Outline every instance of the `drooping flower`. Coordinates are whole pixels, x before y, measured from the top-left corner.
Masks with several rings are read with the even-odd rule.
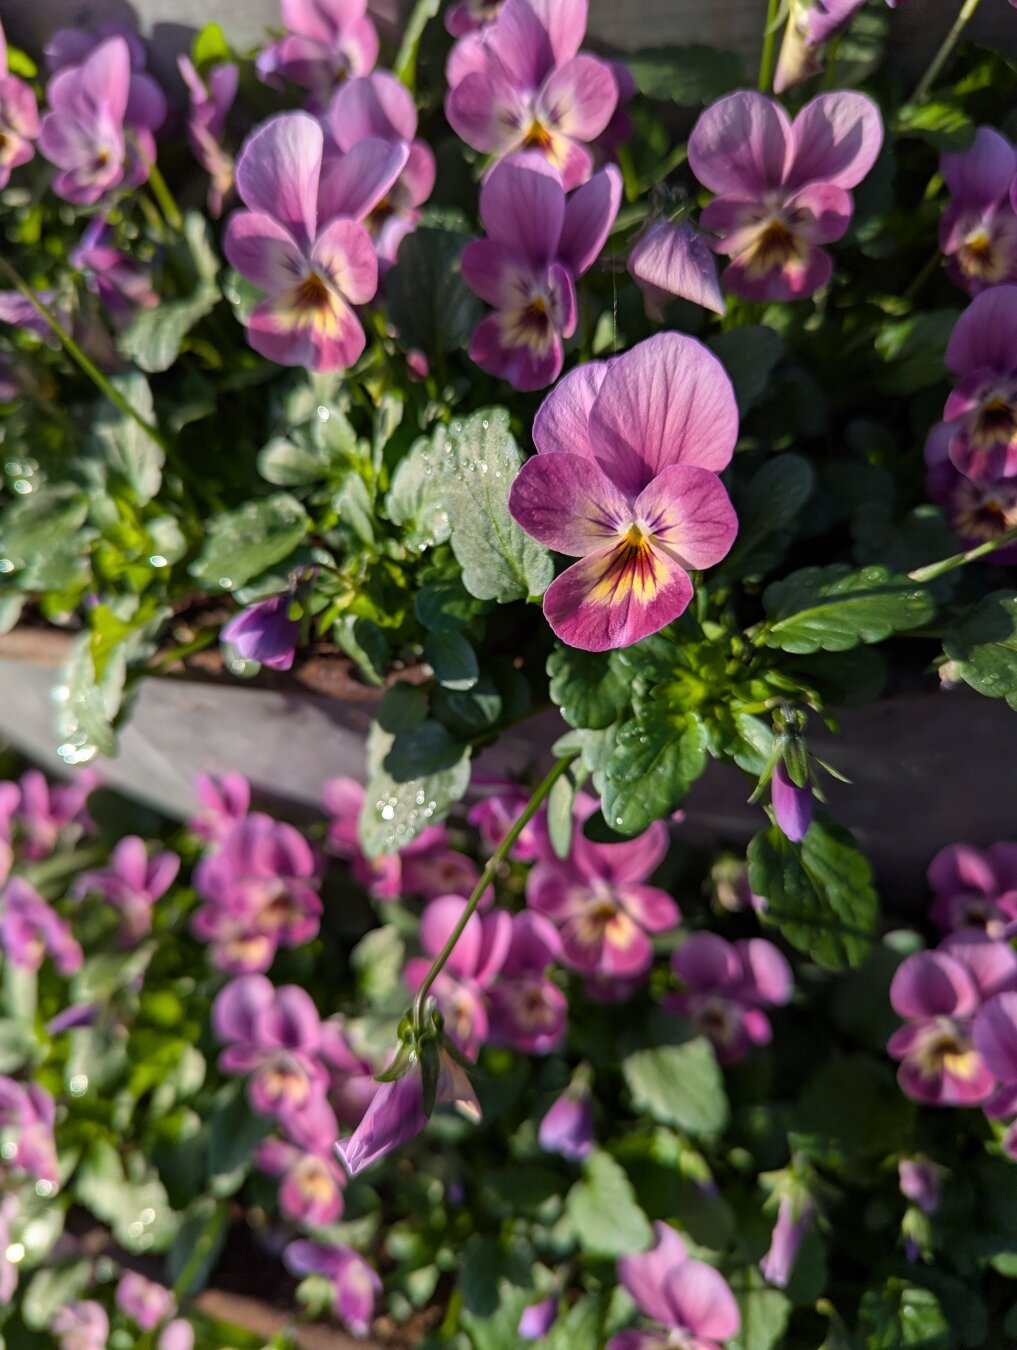
[[[529,1304],[522,1312],[518,1326],[518,1334],[521,1339],[527,1341],[541,1341],[547,1335],[557,1318],[558,1300],[556,1296],[552,1295],[535,1304]]]
[[[779,1288],[785,1288],[791,1279],[802,1242],[812,1226],[815,1212],[813,1204],[806,1198],[786,1193],[780,1198],[777,1219],[772,1233],[770,1247],[758,1265],[766,1282]]]
[[[958,471],[973,480],[990,482],[1017,477],[1017,285],[999,285],[979,294],[959,317],[947,346],[944,362],[959,379],[945,405],[943,419],[930,434],[930,440],[945,441],[949,458]],[[938,458],[936,452],[927,450],[927,457]]]
[[[743,1059],[753,1045],[768,1044],[773,1033],[763,1007],[787,1004],[793,991],[793,976],[787,960],[773,944],[763,939],[743,939],[731,944],[717,934],[703,931],[690,935],[671,957],[672,970],[684,982],[685,990],[668,998],[666,1007],[690,1018],[699,1032],[709,1038],[721,1063],[734,1063]]]
[[[47,955],[51,957],[56,968],[62,975],[70,975],[80,969],[83,961],[83,953],[69,926],[24,878],[12,877],[0,893],[0,947],[11,964],[33,971],[39,970]]]
[[[415,228],[420,216],[418,208],[432,195],[436,173],[434,154],[424,141],[416,138],[418,117],[414,100],[404,84],[389,72],[378,70],[369,75],[348,81],[340,87],[330,107],[327,124],[335,143],[344,154],[353,150],[360,141],[373,137],[405,147],[407,155],[404,167],[381,201],[374,207],[364,222],[375,243],[376,252],[383,272],[395,262],[400,243]]]
[[[20,849],[27,861],[37,861],[50,855],[62,839],[67,840],[94,831],[94,825],[87,813],[86,804],[88,796],[98,783],[98,776],[92,771],[79,772],[71,783],[50,785],[39,770],[27,770],[20,779],[20,802],[14,818],[21,839]]]
[[[204,80],[186,55],[179,55],[178,69],[188,89],[189,107],[187,126],[188,140],[197,162],[209,174],[208,207],[210,215],[216,219],[221,215],[225,199],[233,188],[235,168],[234,158],[224,147],[226,120],[236,97],[239,79],[239,67],[234,62],[224,62],[212,66]]]
[[[561,959],[562,943],[558,930],[544,915],[528,910],[512,916],[511,942],[498,978],[488,992],[491,1039],[497,1043],[508,1044],[525,1054],[540,1055],[552,1053],[564,1040],[569,1005],[565,994],[548,975],[549,966]]]
[[[50,1322],[50,1329],[59,1339],[59,1350],[106,1350],[110,1332],[109,1319],[102,1305],[93,1300],[80,1300],[71,1303],[57,1311]]]
[[[9,1077],[0,1075],[0,1129],[8,1136],[3,1155],[4,1162],[18,1171],[52,1188],[59,1180],[57,1156],[54,1139],[55,1101],[40,1084],[31,1083],[26,1087]]]
[[[899,1184],[901,1192],[906,1198],[914,1202],[924,1214],[931,1215],[937,1211],[940,1205],[942,1189],[942,1168],[922,1159],[903,1159],[898,1163]]]
[[[699,181],[718,195],[701,213],[701,227],[718,235],[714,250],[732,258],[721,277],[726,289],[745,299],[783,301],[807,297],[826,284],[832,272],[832,257],[822,246],[841,238],[849,226],[854,203],[848,190],[861,182],[874,164],[883,140],[880,111],[868,97],[852,92],[822,94],[807,104],[792,122],[777,102],[753,91],[741,91],[719,100],[699,117],[688,142],[689,163]]]
[[[276,670],[289,670],[292,666],[300,632],[300,621],[290,617],[293,596],[288,592],[254,603],[242,610],[222,627],[220,639],[233,645],[242,657]]]
[[[553,549],[579,559],[551,584],[543,599],[544,614],[555,633],[567,644],[596,652],[629,645],[673,622],[687,607],[694,593],[688,571],[713,566],[727,554],[737,531],[736,516],[718,474],[730,461],[738,431],[737,408],[730,380],[717,359],[691,337],[662,332],[608,362],[591,362],[569,373],[544,401],[534,421],[533,436],[538,454],[524,464],[511,488],[509,509],[523,529]]]
[[[320,1152],[313,1152],[279,1139],[269,1139],[260,1145],[255,1155],[255,1162],[259,1169],[281,1179],[278,1193],[280,1212],[294,1223],[304,1223],[314,1227],[326,1226],[339,1218],[343,1212],[345,1175],[339,1167],[332,1152],[334,1133]]]
[[[103,217],[99,216],[90,223],[70,256],[71,263],[84,274],[87,286],[117,320],[126,321],[137,308],[150,308],[159,304],[159,298],[153,287],[150,269],[112,245],[113,231]]]
[[[179,871],[180,859],[176,853],[166,851],[155,854],[149,859],[144,841],[139,836],[126,836],[116,845],[106,868],[83,872],[73,883],[71,894],[79,897],[92,893],[100,895],[120,912],[122,920],[120,938],[123,945],[134,945],[152,929],[152,908],[171,886]]]
[[[822,67],[819,57],[820,49],[843,29],[866,0],[791,0],[789,17],[784,33],[774,76],[774,91],[779,94],[793,85],[821,71]]]
[[[666,931],[679,923],[680,909],[666,892],[644,884],[668,850],[667,826],[658,821],[641,835],[622,843],[600,844],[588,840],[578,828],[568,860],[544,859],[531,870],[525,887],[529,906],[552,919],[560,929],[564,962],[583,974],[601,973],[610,978],[628,979],[644,974],[653,960],[649,934]],[[577,804],[581,820],[596,807],[587,797]]]
[[[250,805],[250,788],[246,779],[240,774],[228,773],[223,775],[200,774],[195,780],[195,793],[200,803],[200,813],[189,821],[189,829],[200,838],[210,843],[221,843],[235,825],[246,816]]]
[[[949,845],[936,854],[928,868],[928,881],[935,895],[929,914],[941,931],[949,933],[964,928],[984,928],[992,937],[1001,937],[1005,926],[1017,918],[1017,844],[1001,842],[982,850],[966,844]]]
[[[588,179],[594,162],[588,145],[605,130],[617,104],[618,90],[609,64],[579,51],[587,23],[587,0],[556,0],[552,6],[541,0],[506,0],[492,23],[458,41],[446,67],[450,89],[445,106],[449,124],[470,147],[501,158],[520,150],[535,150],[557,169],[567,189]]]
[[[143,1332],[150,1332],[176,1312],[176,1300],[171,1290],[133,1271],[127,1271],[120,1277],[115,1294],[115,1305],[127,1316],[132,1319]]]
[[[584,1082],[578,1082],[570,1086],[558,1097],[544,1116],[538,1131],[538,1141],[543,1151],[556,1153],[573,1162],[582,1162],[592,1151],[594,1143],[592,1104],[589,1088]]]
[[[324,108],[335,86],[345,79],[369,74],[378,60],[378,34],[367,12],[367,0],[280,0],[281,15],[287,34],[261,51],[256,58],[256,70],[261,79],[274,84],[287,80],[309,90],[315,110]]]
[[[34,93],[24,81],[9,72],[6,37],[0,23],[0,188],[6,186],[14,169],[32,159],[35,153],[34,142],[39,135],[40,125],[37,102]]]
[[[682,298],[720,314],[725,313],[726,307],[719,283],[715,257],[706,240],[688,220],[657,219],[640,235],[629,256],[626,268],[643,290],[648,315],[657,322],[663,322],[663,306],[670,297]]]
[[[889,1038],[888,1053],[901,1061],[897,1078],[904,1093],[923,1104],[944,1106],[981,1104],[990,1098],[997,1081],[972,1039],[972,1022],[981,1004],[995,993],[1017,986],[1017,956],[1007,945],[992,940],[981,930],[965,930],[947,938],[937,951],[916,953],[904,959],[891,982],[890,997],[893,1008],[907,1023]]]
[[[948,273],[971,297],[996,284],[1017,281],[1017,214],[1010,201],[1011,187],[1017,177],[1017,151],[1005,137],[990,126],[978,127],[973,143],[964,152],[943,152],[940,161],[940,170],[952,197],[941,219],[939,233],[940,247],[948,259]]]
[[[488,237],[466,245],[461,262],[462,276],[471,289],[497,312],[481,321],[471,339],[470,356],[482,369],[506,379],[519,390],[544,388],[559,376],[564,361],[563,340],[574,333],[577,319],[575,282],[596,260],[616,215],[621,197],[621,177],[613,165],[603,169],[567,199],[558,173],[541,156],[528,152],[496,164],[480,190],[480,217]]]
[[[808,782],[802,787],[793,781],[782,758],[775,766],[771,780],[771,800],[777,825],[786,838],[793,842],[802,842],[807,832],[812,818],[814,799],[812,787]]]
[[[248,341],[260,354],[282,365],[299,365],[317,371],[342,370],[357,362],[367,341],[353,306],[371,301],[377,291],[377,258],[369,235],[360,222],[384,198],[406,163],[406,146],[371,138],[323,166],[324,134],[318,122],[303,112],[281,113],[260,126],[246,141],[237,162],[237,192],[249,210],[232,213],[227,224],[223,248],[233,268],[267,295],[247,317]]]
[[[349,1246],[327,1247],[309,1240],[297,1240],[286,1246],[283,1255],[284,1263],[292,1273],[301,1276],[312,1274],[325,1275],[335,1286],[335,1314],[358,1336],[367,1336],[373,1318],[375,1300],[383,1288],[378,1275],[368,1263]]]
[[[488,1037],[489,1027],[486,993],[495,980],[508,952],[512,933],[512,920],[506,911],[497,909],[486,915],[472,914],[445,965],[432,985],[432,993],[445,1020],[445,1029],[463,1053],[474,1059]],[[433,959],[442,951],[466,908],[467,900],[455,895],[445,895],[431,901],[421,917],[420,942],[427,956],[409,960],[403,976],[410,991],[415,993],[425,979]]]
[[[675,1230],[666,1224],[658,1222],[654,1224],[656,1244],[649,1252],[622,1257],[618,1262],[618,1273],[621,1283],[645,1315],[665,1329],[659,1332],[627,1331],[616,1333],[608,1343],[608,1350],[647,1350],[685,1344],[692,1350],[717,1350],[722,1343],[739,1333],[741,1321],[736,1301],[724,1278],[711,1266],[689,1257],[685,1243]]]

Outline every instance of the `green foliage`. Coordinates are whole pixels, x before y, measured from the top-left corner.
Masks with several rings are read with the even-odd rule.
[[[782,1345],[792,1309],[789,1300],[783,1292],[767,1284],[756,1267],[750,1267],[732,1275],[730,1279],[731,1287],[737,1298],[741,1320],[740,1333],[728,1343],[732,1350],[773,1350]]]
[[[632,835],[642,832],[654,821],[670,814],[679,806],[691,786],[704,770],[706,762],[706,741],[704,725],[694,713],[684,715],[665,704],[654,702],[619,727],[615,744],[605,767],[602,809],[605,819],[612,828],[623,834]]]
[[[944,357],[946,346],[961,311],[951,308],[915,314],[902,319],[886,321],[875,337],[875,348],[885,364],[877,377],[879,389],[885,393],[907,396],[945,381]]]
[[[418,734],[409,751],[410,764],[396,760],[396,768],[404,772],[418,762],[426,763],[424,751],[438,749],[441,767],[420,770],[417,777],[397,778],[388,763],[395,741],[377,726],[372,728],[367,742],[369,772],[360,824],[362,844],[369,855],[395,852],[413,839],[427,824],[439,824],[453,804],[461,799],[469,783],[470,759],[468,746],[457,746],[458,755],[452,757],[449,733],[437,723],[423,723],[405,735]],[[419,733],[423,726],[436,727],[438,731],[428,731],[426,735],[433,743],[421,747]]]
[[[906,631],[930,622],[937,608],[929,591],[902,576],[895,576],[882,566],[853,569],[845,564],[832,564],[825,567],[807,567],[769,585],[763,597],[768,619],[761,635],[767,646],[805,655],[817,651],[846,651],[859,644],[879,642],[894,633]]]
[[[746,82],[745,68],[741,58],[736,53],[696,44],[684,46],[669,46],[640,50],[626,57],[626,62],[639,92],[647,97],[668,100],[683,106],[705,106],[727,93],[744,86]]]
[[[615,654],[589,653],[559,644],[547,661],[551,700],[560,708],[563,717],[571,726],[598,729],[611,725],[628,707],[630,691],[623,667]]]
[[[719,1134],[724,1129],[728,1118],[728,1107],[723,1078],[710,1043],[701,1036],[680,1045],[669,1045],[635,1051],[622,1060],[621,1070],[636,1109],[647,1113],[657,1124],[672,1125],[695,1137]]]
[[[717,335],[710,340],[709,347],[724,366],[733,384],[740,414],[744,417],[763,397],[767,391],[771,377],[785,350],[785,345],[781,337],[770,328],[763,326],[737,328]]]
[[[471,236],[456,231],[422,226],[402,240],[396,261],[386,279],[390,316],[406,346],[419,349],[432,361],[465,345],[480,317],[481,303],[461,278],[459,266],[462,251]]]
[[[951,627],[944,641],[944,650],[965,682],[980,693],[991,698],[1005,698],[1010,706],[1017,709],[1017,592],[996,591],[984,596]]]
[[[188,570],[200,583],[210,590],[231,589],[241,586],[268,568],[286,559],[303,539],[308,527],[308,518],[301,504],[290,494],[279,492],[269,497],[249,502],[234,511],[223,513],[211,519],[202,549]]]
[[[636,1202],[633,1189],[622,1167],[608,1153],[596,1148],[584,1162],[582,1179],[574,1184],[566,1198],[566,1210],[576,1230],[576,1236],[582,1250],[591,1255],[611,1258],[647,1248],[652,1242],[652,1230],[645,1215]]]

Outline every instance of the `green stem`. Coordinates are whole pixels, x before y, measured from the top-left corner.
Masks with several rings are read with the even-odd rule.
[[[778,29],[781,0],[768,0],[758,81],[758,90],[765,94],[770,92],[772,82],[777,29]]]
[[[156,674],[171,666],[183,661],[190,656],[212,645],[218,639],[218,629],[208,628],[201,631],[190,641],[174,647],[154,660],[146,669],[146,674]]]
[[[642,196],[653,187],[660,183],[685,162],[687,158],[687,143],[682,142],[673,149],[654,169],[647,177],[638,183],[638,196]]]
[[[148,170],[148,183],[166,222],[172,230],[179,233],[183,226],[183,219],[175,200],[157,164],[145,155],[136,139],[134,139],[134,149]]]
[[[178,1302],[188,1294],[191,1286],[228,1220],[229,1214],[228,1206],[222,1202],[218,1202],[195,1242],[190,1255],[173,1286],[173,1293]]]
[[[954,23],[933,59],[916,89],[912,101],[920,104],[927,97],[936,78],[952,52],[964,29],[978,7],[979,0],[964,0]]]
[[[549,795],[554,785],[564,774],[576,757],[573,753],[559,760],[534,791],[523,811],[489,860],[460,918],[441,951],[434,960],[415,997],[413,1008],[413,1026],[419,1033],[424,1030],[424,1008],[429,990],[447,962],[480,900],[491,884],[500,866],[526,826]]]
[[[942,256],[938,250],[932,254],[918,274],[914,278],[903,294],[902,299],[910,303],[914,301],[920,291],[936,272],[939,268],[942,260]]]
[[[420,41],[424,30],[428,22],[438,14],[439,0],[416,0],[413,10],[405,27],[404,34],[393,69],[398,79],[413,93],[415,88],[416,63]]]
[[[964,552],[956,554],[932,564],[926,565],[908,573],[909,579],[922,583],[931,581],[948,572],[993,553],[998,549],[1017,540],[1017,524],[993,539]]]

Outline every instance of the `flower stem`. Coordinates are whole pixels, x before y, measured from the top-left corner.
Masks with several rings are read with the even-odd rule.
[[[1017,540],[1017,525],[1011,527],[995,538],[966,551],[919,568],[908,573],[909,579],[922,583],[933,580],[946,573],[990,554],[1000,548]]]
[[[962,33],[978,6],[980,0],[964,0],[954,23],[937,52],[916,89],[911,102],[920,103],[927,97],[936,78],[952,52]]]
[[[765,94],[770,92],[772,82],[777,29],[779,25],[781,0],[768,0],[758,80],[758,90]]]
[[[416,62],[421,38],[426,24],[438,14],[440,0],[417,0],[405,26],[402,40],[393,69],[397,77],[411,92],[415,91]]]
[[[577,756],[572,754],[558,760],[533,793],[521,814],[492,855],[475,887],[461,916],[443,948],[434,960],[415,997],[413,1007],[413,1026],[419,1033],[424,1030],[424,1007],[429,990],[449,959],[469,920],[475,911],[481,898],[492,882],[499,866],[505,859],[526,826],[549,795],[554,785],[568,769]]]
[[[183,228],[183,219],[176,202],[157,164],[144,153],[136,137],[132,137],[134,151],[144,164],[148,172],[148,183],[168,226],[178,234]]]

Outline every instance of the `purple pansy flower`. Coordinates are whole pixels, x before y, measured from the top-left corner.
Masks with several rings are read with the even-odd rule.
[[[222,775],[202,774],[195,779],[195,793],[199,800],[201,808],[198,815],[189,821],[189,828],[195,835],[209,843],[221,843],[235,825],[246,816],[250,805],[250,788],[246,779],[240,774],[226,774]]]
[[[668,998],[666,1007],[690,1018],[699,1032],[711,1040],[719,1062],[731,1064],[743,1059],[753,1045],[768,1045],[773,1032],[763,1007],[786,1005],[793,991],[793,975],[787,960],[773,944],[763,939],[744,939],[731,943],[711,932],[698,932],[689,936],[671,957],[672,970],[684,983],[684,991]]]
[[[55,1314],[50,1323],[50,1331],[59,1338],[59,1350],[106,1350],[110,1331],[109,1319],[103,1307],[95,1300],[79,1300],[66,1305]]]
[[[454,37],[459,38],[478,31],[494,20],[502,7],[504,0],[458,0],[447,9],[445,17],[446,30]]]
[[[713,248],[731,258],[722,278],[725,288],[744,299],[785,301],[809,296],[829,281],[833,261],[822,245],[841,238],[850,223],[854,203],[848,190],[862,181],[874,163],[882,144],[883,130],[879,109],[867,96],[852,92],[823,94],[810,101],[792,122],[778,102],[753,91],[741,91],[719,100],[699,117],[688,142],[689,163],[698,180],[718,195],[702,212],[701,225],[719,236]]]
[[[375,243],[376,252],[383,272],[395,262],[401,240],[415,228],[419,218],[419,208],[432,194],[436,173],[434,154],[425,142],[416,138],[418,117],[414,100],[402,82],[388,71],[375,71],[370,75],[349,81],[340,88],[331,105],[327,121],[328,128],[340,152],[349,153],[363,140],[375,138],[405,147],[407,156],[404,167],[383,198],[374,207],[364,222]]]
[[[904,960],[895,974],[890,989],[891,1006],[908,1023],[890,1037],[887,1048],[892,1057],[901,1060],[897,1078],[903,1091],[918,1102],[930,1105],[975,1105],[988,1101],[995,1086],[995,1077],[972,1040],[972,1022],[982,1002],[1001,991],[1017,986],[1017,956],[1007,945],[993,940],[980,930],[964,930],[945,940],[938,950],[915,953]]]
[[[432,991],[445,1022],[445,1029],[464,1054],[474,1059],[488,1036],[489,1028],[486,992],[495,980],[509,950],[513,923],[507,911],[497,909],[486,915],[471,915],[445,966],[435,980]],[[423,982],[435,957],[441,952],[467,906],[465,898],[447,894],[431,901],[421,917],[420,942],[427,955],[407,962],[404,977],[408,988],[414,993]]]
[[[345,79],[370,74],[377,60],[379,43],[376,29],[367,14],[367,0],[280,0],[281,17],[288,34],[260,52],[255,60],[259,78],[274,84],[286,79],[309,90],[316,110],[324,108],[335,86]]]
[[[942,1169],[931,1163],[920,1159],[902,1159],[898,1165],[899,1185],[902,1194],[918,1206],[924,1214],[931,1215],[937,1211],[940,1205],[942,1189]]]
[[[116,1306],[137,1324],[143,1332],[153,1331],[161,1322],[174,1315],[177,1306],[175,1298],[171,1290],[133,1271],[123,1273],[118,1283],[115,1295]]]
[[[120,912],[122,920],[120,939],[123,945],[134,945],[152,929],[152,906],[171,886],[179,871],[180,857],[171,851],[156,853],[149,859],[144,841],[139,836],[126,836],[115,846],[107,868],[84,872],[76,879],[70,893],[79,897],[91,893],[99,894]]]
[[[219,63],[210,68],[206,80],[202,78],[188,57],[181,54],[178,58],[178,69],[188,89],[189,103],[187,130],[191,150],[199,164],[209,175],[208,208],[210,215],[217,219],[221,215],[225,198],[233,188],[235,167],[233,156],[225,150],[223,143],[227,117],[236,97],[239,79],[239,67],[233,62]]]
[[[669,1225],[658,1222],[654,1224],[656,1244],[649,1252],[622,1257],[618,1262],[618,1274],[621,1283],[643,1313],[665,1329],[659,1332],[627,1331],[614,1334],[608,1344],[608,1350],[653,1350],[677,1344],[688,1346],[690,1350],[717,1350],[722,1343],[738,1333],[741,1323],[737,1303],[725,1280],[713,1267],[689,1257],[684,1241]]]
[[[467,822],[476,828],[487,851],[492,854],[503,842],[529,801],[531,793],[521,784],[502,779],[483,780],[475,773],[471,785],[472,789],[482,788],[487,794],[468,811]],[[512,847],[509,856],[521,862],[531,862],[537,857],[539,823],[544,813],[544,807],[528,822]]]
[[[321,1274],[331,1280],[335,1288],[335,1314],[358,1336],[367,1336],[374,1313],[374,1303],[382,1288],[378,1275],[368,1263],[350,1247],[343,1246],[329,1247],[307,1240],[290,1242],[283,1254],[284,1265],[295,1275]]]
[[[817,56],[818,50],[846,26],[866,0],[803,0],[791,0],[790,14],[785,30],[774,76],[774,91],[779,94],[793,85],[819,72],[822,68]]]
[[[243,276],[267,294],[247,318],[248,341],[260,354],[282,365],[299,365],[317,371],[343,370],[356,362],[365,347],[365,336],[353,306],[369,302],[377,291],[377,259],[369,234],[360,222],[384,198],[406,163],[406,146],[371,138],[323,165],[324,134],[319,123],[303,112],[283,113],[268,120],[247,139],[237,162],[237,192],[249,210],[232,213],[226,228],[223,248],[230,263]]]
[[[5,882],[9,874],[13,861],[12,831],[13,827],[13,819],[20,803],[21,792],[16,782],[7,780],[0,782],[0,887]]]
[[[484,370],[507,379],[518,390],[544,388],[559,376],[564,359],[563,340],[571,336],[576,326],[575,280],[595,262],[617,213],[621,195],[621,176],[612,165],[602,170],[567,199],[559,174],[539,154],[520,154],[496,165],[480,189],[480,216],[488,237],[468,244],[462,254],[461,273],[472,290],[497,311],[479,324],[470,343],[470,357]]]
[[[813,1203],[807,1197],[784,1194],[779,1201],[778,1214],[772,1233],[770,1247],[759,1263],[759,1269],[768,1283],[780,1288],[785,1288],[792,1277],[801,1244],[812,1226],[815,1212]]]
[[[32,159],[35,153],[34,142],[40,133],[40,123],[36,98],[30,87],[23,80],[11,74],[8,69],[6,36],[0,23],[0,188],[6,186],[14,169]]]
[[[932,429],[925,456],[934,464],[940,460],[943,442],[952,465],[969,479],[992,482],[1017,477],[1017,285],[999,285],[979,294],[958,318],[945,353],[945,364],[959,379],[945,406],[942,422]]]
[[[470,147],[500,158],[521,150],[536,150],[558,171],[567,189],[587,180],[594,164],[588,145],[606,129],[619,98],[614,74],[607,63],[579,51],[587,23],[587,0],[506,0],[493,23],[459,41],[449,58],[447,74],[450,89],[445,106],[449,124]]]
[[[948,522],[966,549],[993,540],[1017,525],[1017,476],[985,480],[966,477],[956,468],[950,457],[950,446],[955,430],[947,423],[937,423],[927,438],[924,453],[927,466],[926,489],[930,498],[943,507]],[[988,565],[1009,565],[1017,562],[1017,542],[997,548],[985,561]]]
[[[11,1150],[4,1149],[3,1161],[18,1171],[40,1182],[55,1186],[59,1178],[57,1157],[54,1139],[55,1103],[48,1091],[33,1082],[26,1087],[9,1077],[0,1076],[0,1129],[7,1133]]]
[[[90,223],[70,256],[71,263],[84,274],[88,288],[106,307],[115,319],[127,320],[136,308],[150,308],[159,304],[159,298],[153,287],[150,269],[112,245],[113,231],[101,215]]]
[[[259,1169],[280,1179],[278,1196],[280,1212],[291,1221],[315,1227],[325,1226],[337,1220],[343,1212],[345,1175],[339,1167],[332,1152],[334,1133],[322,1152],[310,1152],[280,1139],[270,1139],[260,1145],[255,1155],[255,1162]]]
[[[39,770],[27,770],[20,779],[20,802],[14,819],[21,837],[20,848],[26,860],[37,861],[50,855],[66,832],[67,836],[94,832],[94,825],[87,813],[86,804],[88,796],[98,783],[98,776],[90,770],[78,774],[72,783],[51,785]]]
[[[157,1344],[157,1350],[194,1350],[195,1340],[194,1328],[189,1321],[179,1318],[168,1323],[161,1331]]]
[[[772,805],[776,824],[788,840],[796,843],[803,841],[811,822],[814,802],[812,786],[808,783],[801,787],[793,781],[786,767],[784,760],[780,759],[775,766],[770,784]]]
[[[231,644],[245,660],[254,661],[275,670],[289,670],[292,666],[300,631],[300,621],[289,617],[294,597],[287,591],[279,595],[255,603],[242,610],[225,624],[220,633],[221,640]]]
[[[535,1304],[528,1305],[522,1312],[518,1326],[518,1334],[521,1339],[527,1341],[540,1341],[547,1335],[556,1320],[559,1300],[553,1295]]]
[[[657,219],[650,224],[639,237],[628,258],[627,269],[643,290],[648,315],[658,323],[663,321],[663,306],[671,296],[681,298],[723,315],[726,307],[718,279],[716,259],[707,241],[689,221]]]
[[[990,126],[978,127],[972,146],[963,152],[943,153],[940,160],[940,170],[951,195],[950,203],[944,211],[939,230],[940,247],[949,260],[947,270],[954,281],[972,296],[995,284],[1017,281],[1017,214],[1011,202],[1011,187],[1017,178],[1017,151],[1005,137]]]
[[[1012,988],[987,999],[975,1017],[973,1031],[974,1050],[980,1056],[997,1085],[995,1092],[984,1104],[985,1114],[992,1118],[1011,1118],[1017,1115],[1017,996]],[[1010,1158],[1017,1160],[1017,1122],[1012,1120],[1003,1142],[1003,1148]]]
[[[530,872],[526,885],[527,902],[532,909],[553,919],[560,929],[564,963],[584,974],[600,973],[611,978],[629,979],[646,973],[653,959],[649,934],[666,931],[680,922],[679,908],[665,891],[644,884],[668,850],[668,828],[658,820],[644,833],[623,843],[597,844],[587,839],[578,828],[568,860],[550,859],[539,862]],[[588,797],[577,803],[581,820],[596,807]]]
[[[992,937],[1001,937],[1005,926],[1017,919],[1017,844],[1002,842],[983,850],[962,843],[947,846],[934,856],[928,870],[928,881],[936,896],[929,912],[932,919],[942,931],[948,933],[964,928],[984,928]]]
[[[12,877],[0,893],[0,947],[12,964],[36,972],[48,954],[61,975],[69,975],[81,969],[83,954],[68,925],[24,878]]]
[[[608,362],[591,362],[569,373],[543,402],[534,422],[533,439],[539,453],[524,464],[511,488],[509,510],[525,531],[557,551],[580,559],[553,582],[543,598],[544,614],[555,633],[569,645],[596,652],[629,645],[673,622],[687,607],[694,593],[688,571],[713,566],[727,554],[737,531],[736,516],[718,474],[730,460],[739,429],[733,386],[719,361],[693,338],[663,332]]]
[[[566,1089],[556,1100],[544,1116],[538,1131],[538,1142],[543,1151],[556,1153],[573,1162],[581,1162],[591,1153],[594,1143],[592,1103],[589,1088],[585,1083],[578,1082]]]
[[[497,980],[488,992],[491,1037],[496,1043],[507,1044],[526,1054],[543,1055],[558,1049],[564,1039],[568,1010],[567,997],[548,975],[549,966],[561,959],[562,945],[558,929],[543,915],[528,910],[512,916],[512,930],[509,948]]]
[[[144,71],[146,64],[146,53],[144,43],[138,32],[129,25],[113,21],[100,24],[95,30],[75,28],[62,28],[56,31],[43,47],[47,69],[51,75],[69,67],[79,66],[99,46],[111,37],[123,38],[128,48],[132,71]]]

